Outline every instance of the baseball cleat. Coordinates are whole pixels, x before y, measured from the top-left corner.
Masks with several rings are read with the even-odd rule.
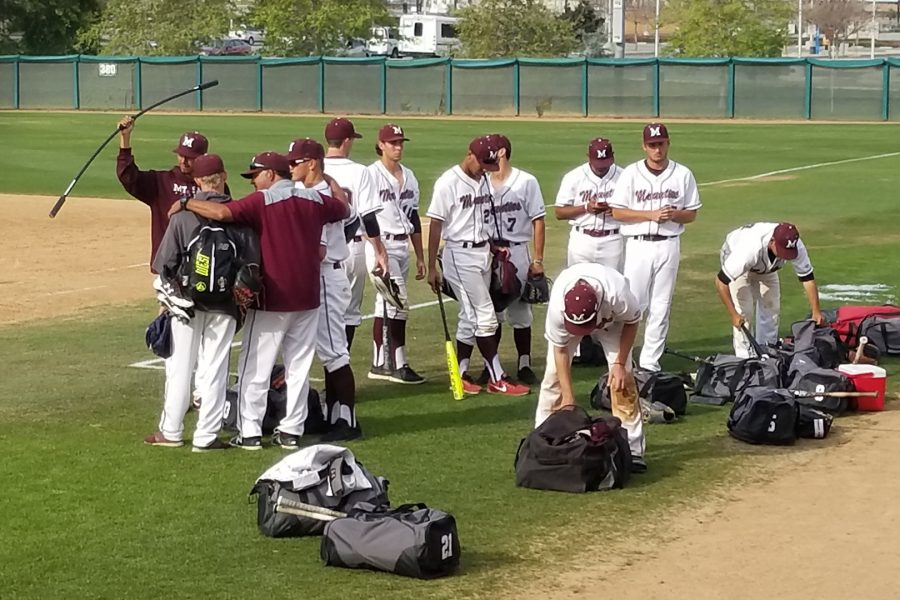
[[[407,384],[421,384],[425,382],[425,378],[421,376],[413,370],[407,365],[402,366],[396,371],[388,376],[389,380],[396,383]]]
[[[194,445],[192,448],[192,452],[197,453],[204,453],[216,451],[229,449],[231,446],[217,438],[205,446],[198,446]]]
[[[361,428],[358,423],[356,427],[351,427],[345,420],[341,419],[337,423],[333,425],[329,431],[320,438],[320,442],[325,443],[344,441],[349,441],[360,438],[362,434]]]
[[[524,396],[530,393],[530,388],[524,385],[516,384],[510,381],[508,377],[504,376],[499,380],[495,382],[490,382],[487,387],[487,393],[510,396]]]
[[[240,448],[244,450],[254,451],[262,449],[262,440],[260,436],[255,436],[243,438],[239,435],[231,439],[228,443],[230,446]]]
[[[153,446],[177,448],[183,446],[184,442],[180,440],[170,440],[164,437],[164,435],[158,431],[153,434],[144,438],[144,443]]]
[[[183,309],[192,309],[195,303],[190,299],[184,298],[180,289],[170,281],[166,280],[159,276],[154,279],[153,285],[154,289],[162,295],[166,297],[171,304]]]
[[[158,301],[165,307],[170,314],[184,323],[189,323],[194,315],[193,308],[184,308],[173,303],[171,297],[159,292],[158,291],[157,296]]]
[[[276,431],[272,438],[272,443],[285,449],[294,450],[298,448],[300,444],[300,440],[301,436],[280,431]]]
[[[484,368],[478,378],[473,381],[478,384],[482,386],[487,385],[490,381],[490,374],[487,368]]]
[[[647,464],[644,459],[640,456],[633,456],[631,464],[631,472],[639,474],[644,473],[648,470]]]
[[[467,395],[476,395],[480,393],[482,389],[480,385],[478,385],[468,373],[463,373],[461,377],[463,388],[464,393]]]
[[[518,370],[517,377],[518,381],[529,386],[537,383],[536,377],[534,373],[530,367],[526,366]]]
[[[383,366],[379,366],[373,365],[368,372],[368,379],[376,380],[380,380],[391,381],[392,372]]]

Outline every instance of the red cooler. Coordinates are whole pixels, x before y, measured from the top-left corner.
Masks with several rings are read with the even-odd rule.
[[[838,366],[838,371],[848,376],[853,383],[857,391],[862,392],[874,391],[878,393],[878,397],[862,397],[856,398],[858,411],[880,411],[884,409],[886,385],[886,370],[878,366],[859,364],[844,364]]]

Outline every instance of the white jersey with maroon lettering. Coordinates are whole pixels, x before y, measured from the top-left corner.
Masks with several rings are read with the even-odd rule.
[[[490,206],[490,191],[486,176],[477,180],[470,177],[457,165],[448,170],[438,178],[434,185],[431,203],[427,212],[427,217],[440,219],[443,223],[442,235],[444,240],[454,242],[482,243],[490,239],[492,224]]]
[[[418,210],[420,198],[419,184],[412,170],[401,164],[402,181],[398,181],[394,175],[390,173],[383,163],[379,160],[368,167],[375,192],[382,205],[382,209],[377,215],[380,229],[382,233],[394,235],[413,234],[413,225],[410,219],[413,212]]]
[[[368,168],[363,165],[349,159],[340,157],[325,157],[324,162],[324,170],[326,174],[335,179],[340,186],[348,193],[350,203],[355,206],[360,218],[382,210],[382,203],[374,188]],[[357,234],[361,236],[365,234],[364,226],[361,221]]]
[[[797,277],[805,277],[811,274],[813,270],[808,253],[802,240],[798,240],[797,247],[798,253],[795,259],[788,261],[770,254],[768,247],[778,223],[761,222],[746,225],[730,232],[726,237],[720,253],[721,269],[732,282],[748,272],[760,274],[772,273],[782,268],[786,262],[791,262]]]
[[[613,164],[603,177],[598,177],[591,169],[588,162],[565,174],[561,182],[554,206],[562,207],[586,205],[589,201],[609,203],[623,170],[617,165]],[[620,223],[611,217],[610,211],[602,214],[594,214],[586,213],[568,221],[571,226],[596,231],[620,229]]]
[[[340,263],[347,260],[351,256],[344,231],[344,224],[353,221],[357,215],[355,207],[350,205],[350,216],[345,220],[333,223],[327,223],[323,226],[321,242],[321,245],[326,247],[326,253],[323,262],[334,263]],[[330,187],[327,182],[322,181],[311,188],[326,195],[330,194]],[[303,184],[299,182],[295,182],[295,187],[302,189],[304,188]]]
[[[496,210],[499,237],[507,241],[517,243],[527,243],[533,238],[533,220],[545,217],[546,213],[543,196],[537,179],[529,173],[513,167],[508,177],[499,187],[495,187],[492,178],[489,178],[489,188],[493,197],[493,205]],[[498,235],[496,229],[492,229],[492,238],[497,239]]]
[[[626,167],[617,181],[614,193],[609,203],[612,207],[644,211],[657,210],[667,206],[685,210],[697,210],[702,206],[696,182],[692,172],[685,166],[671,160],[661,174],[656,175],[649,171],[643,159]],[[621,232],[625,237],[644,235],[678,236],[684,231],[684,225],[673,221],[661,223],[650,221],[642,221],[634,223],[621,223]]]

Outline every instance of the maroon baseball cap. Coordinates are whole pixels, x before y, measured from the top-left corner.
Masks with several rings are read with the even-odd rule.
[[[194,159],[191,174],[195,178],[211,176],[212,175],[222,173],[225,171],[223,162],[220,156],[215,154],[204,154]]]
[[[799,253],[798,244],[800,239],[800,235],[795,225],[788,223],[780,223],[775,229],[772,238],[775,243],[775,253],[778,257],[790,260],[795,259]]]
[[[363,137],[356,132],[353,124],[349,119],[343,118],[337,118],[330,121],[325,128],[325,139],[336,141],[347,139],[359,139]]]
[[[564,296],[564,318],[566,331],[573,335],[589,335],[597,326],[597,315],[600,301],[595,290],[583,279],[578,279],[566,292]]]
[[[482,169],[486,171],[499,171],[498,156],[499,144],[489,136],[481,136],[472,140],[468,148],[478,161]]]
[[[614,162],[614,154],[613,147],[610,140],[599,137],[590,142],[587,155],[591,166],[598,169],[605,169],[610,167]]]
[[[276,152],[269,151],[258,154],[254,156],[246,172],[241,173],[241,177],[251,179],[258,173],[265,170],[272,170],[283,173],[288,172],[290,168],[289,162],[285,156]]]
[[[177,154],[186,158],[194,159],[206,153],[208,149],[208,139],[197,131],[185,132],[179,139],[178,146],[172,151]]]
[[[378,133],[378,141],[382,142],[386,142],[409,141],[409,138],[405,137],[405,134],[402,128],[398,125],[389,123],[383,126]]]
[[[650,123],[643,128],[643,140],[645,144],[648,143],[661,142],[669,139],[669,137],[666,126],[661,123]]]
[[[318,142],[310,138],[304,138],[292,141],[289,147],[286,157],[289,163],[292,165],[298,162],[308,160],[320,160],[324,159],[325,153],[323,146]]]
[[[507,159],[511,158],[511,143],[508,137],[503,134],[492,134],[488,136],[492,143],[496,145],[500,149],[506,149],[506,157]]]

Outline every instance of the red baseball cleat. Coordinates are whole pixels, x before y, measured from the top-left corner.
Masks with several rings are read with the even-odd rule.
[[[511,382],[507,376],[503,376],[499,381],[489,383],[487,387],[488,393],[510,396],[524,396],[530,393],[530,388],[527,386],[518,384]]]
[[[480,385],[479,386],[467,372],[461,375],[463,390],[466,395],[476,395],[480,393],[482,389]]]

